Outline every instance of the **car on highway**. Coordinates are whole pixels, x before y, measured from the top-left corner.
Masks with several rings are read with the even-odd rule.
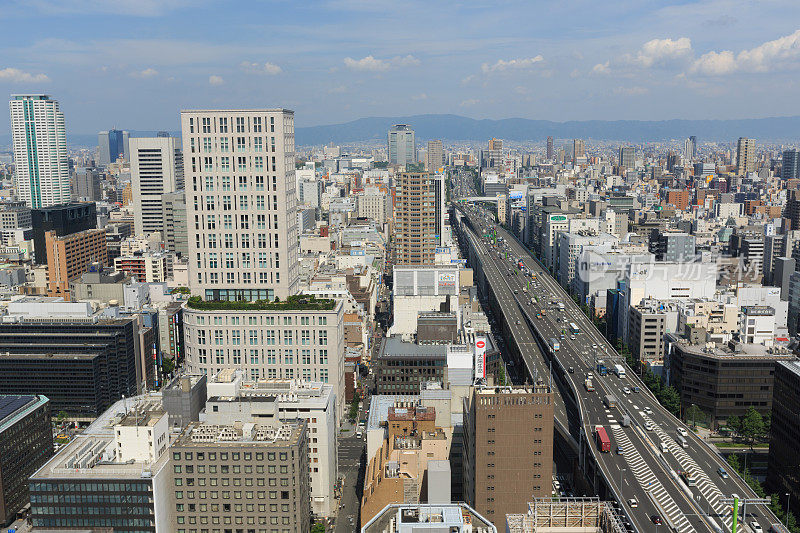
[[[574,373],[574,367],[570,366],[568,368],[568,372],[570,373]]]
[[[652,410],[649,406],[645,406],[644,408],[644,412],[647,414],[652,414]]]
[[[654,425],[651,421],[647,421],[645,424],[645,428],[647,431],[651,431],[653,430],[655,426]]]
[[[638,502],[636,498],[632,498],[628,500],[628,505],[632,508],[634,508],[638,507]]]
[[[626,395],[631,393],[631,391],[628,386],[624,387],[623,388],[623,393],[626,394]]]
[[[677,430],[680,435],[687,438],[688,434],[685,428],[681,427],[677,427]]]
[[[661,525],[664,523],[659,515],[652,515],[651,517],[651,521],[656,525]]]
[[[727,472],[723,467],[719,467],[717,470],[718,475],[722,478],[724,479],[728,479],[729,476]]]
[[[616,455],[624,455],[624,453],[621,447],[617,446],[615,451],[616,453]]]
[[[751,528],[752,529],[754,533],[763,533],[763,530],[760,524],[756,521],[752,521],[750,524]]]

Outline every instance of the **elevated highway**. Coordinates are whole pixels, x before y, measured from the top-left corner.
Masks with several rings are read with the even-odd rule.
[[[574,302],[511,234],[490,221],[490,215],[475,206],[459,205],[454,223],[466,240],[470,264],[483,273],[478,283],[486,283],[494,296],[495,312],[519,349],[519,356],[531,379],[548,379],[549,368],[552,363],[554,388],[559,394],[556,424],[567,430],[577,444],[581,467],[601,497],[611,497],[620,503],[633,529],[641,532],[657,530],[653,517],[661,517],[666,528],[681,532],[705,532],[730,531],[732,520],[731,508],[722,499],[735,494],[746,498],[757,497],[744,482],[729,469],[719,453],[710,445],[700,440],[683,424],[663,408]],[[739,531],[750,531],[750,523],[756,520],[766,532],[777,519],[765,507],[746,508],[747,516],[740,522]],[[610,453],[601,453],[595,443],[595,428],[601,424],[611,437]],[[595,369],[600,358],[607,366],[622,365],[625,374],[599,377]],[[500,246],[483,236],[495,230],[504,243]],[[584,384],[590,372],[595,391],[587,391]],[[561,347],[555,353],[549,347],[550,339],[557,339]],[[614,396],[616,406],[609,406],[603,401],[606,395]],[[731,476],[723,478],[717,471],[723,467]],[[691,473],[688,482],[679,475],[683,472]],[[571,323],[577,327],[578,333],[572,333]]]

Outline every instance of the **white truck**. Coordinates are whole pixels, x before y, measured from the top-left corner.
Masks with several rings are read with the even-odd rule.
[[[617,363],[614,367],[614,371],[618,378],[623,378],[627,375],[623,366]]]

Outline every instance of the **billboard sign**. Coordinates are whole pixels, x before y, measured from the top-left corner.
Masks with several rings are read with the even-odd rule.
[[[456,282],[456,272],[440,272],[438,276],[438,283],[440,287],[454,287]]]
[[[486,352],[486,337],[476,337],[475,344],[475,375],[476,379],[481,378],[485,378],[486,374],[485,354]]]
[[[509,199],[513,200],[517,199],[521,199],[524,197],[524,193],[521,191],[511,191],[509,194]]]

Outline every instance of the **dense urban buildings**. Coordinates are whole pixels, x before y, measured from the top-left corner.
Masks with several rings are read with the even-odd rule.
[[[31,225],[33,229],[33,241],[36,264],[46,264],[48,259],[45,233],[49,231],[55,232],[55,236],[60,237],[96,228],[97,222],[96,204],[92,202],[83,202],[79,203],[72,203],[39,209],[32,209],[31,214]]]
[[[69,161],[67,155],[66,132],[64,116],[57,101],[44,94],[11,95],[11,129],[16,175],[15,185],[17,197],[25,202],[29,208],[42,208],[70,202],[71,198],[69,170]]]
[[[193,198],[186,200],[189,229],[189,281],[192,293],[208,300],[283,300],[297,292],[298,266],[297,200],[294,173],[294,116],[292,111],[281,109],[258,110],[220,110],[182,111],[181,116],[185,179]]]

